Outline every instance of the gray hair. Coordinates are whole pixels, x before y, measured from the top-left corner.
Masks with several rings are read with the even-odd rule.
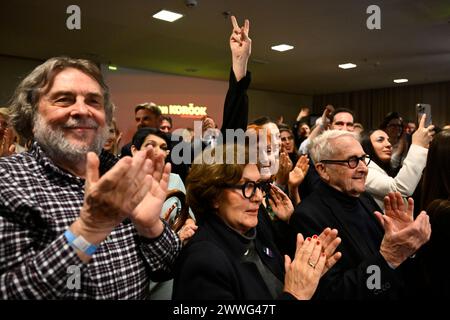
[[[11,119],[11,123],[16,132],[22,137],[28,140],[33,138],[33,129],[37,111],[37,105],[41,96],[50,90],[53,84],[55,76],[60,72],[67,68],[74,68],[79,70],[96,80],[102,89],[103,94],[106,123],[110,125],[113,117],[114,107],[110,99],[109,89],[105,82],[98,66],[94,63],[88,60],[65,57],[55,57],[48,60],[34,69],[17,87],[10,103]]]
[[[318,163],[323,160],[329,159],[333,156],[336,151],[332,142],[332,140],[340,137],[347,136],[351,137],[359,141],[358,136],[354,133],[348,131],[342,130],[328,130],[323,133],[312,140],[309,148],[312,159],[314,163]]]

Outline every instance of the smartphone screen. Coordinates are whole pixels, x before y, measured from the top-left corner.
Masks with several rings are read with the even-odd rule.
[[[418,121],[420,122],[420,120],[423,114],[426,114],[425,125],[425,127],[428,127],[432,122],[431,109],[431,105],[429,104],[418,103],[417,105],[416,103],[416,112]]]

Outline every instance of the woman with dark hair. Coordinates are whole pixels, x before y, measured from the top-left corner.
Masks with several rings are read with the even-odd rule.
[[[133,156],[138,150],[144,150],[151,145],[155,156],[159,155],[164,157],[165,161],[169,153],[168,146],[170,142],[167,134],[155,128],[145,127],[139,129],[135,134],[132,139],[131,151]],[[178,197],[168,198],[164,204],[161,213],[162,217],[167,216],[169,224],[174,225],[178,213],[182,208],[183,204]],[[168,191],[169,195],[172,190],[180,191],[185,194],[186,190],[183,182],[178,174],[170,173]],[[182,231],[179,233],[181,240],[185,240],[191,237],[196,229],[195,226],[192,231],[190,227],[175,231]],[[193,217],[192,211],[190,216]],[[168,211],[171,214],[167,215]]]
[[[446,299],[450,298],[450,276],[447,263],[444,257],[446,256],[450,242],[450,134],[450,130],[444,130],[437,134],[434,138],[430,145],[422,187],[422,206],[427,212],[429,216],[432,229],[431,237],[429,242],[420,253],[419,257],[424,268],[427,293],[427,298],[431,298]]]
[[[175,196],[180,192],[184,194],[186,193],[185,187],[179,175],[170,172],[168,190],[166,200],[163,205],[161,212],[161,217],[165,218],[184,243],[191,238],[197,229],[197,227],[193,219],[189,218],[189,215],[184,215],[182,222],[180,219],[180,214],[186,211],[185,204],[182,196]],[[163,157],[165,160],[169,152],[168,147],[170,142],[167,134],[155,128],[145,127],[139,129],[132,138],[131,151],[133,156],[140,150],[145,150],[148,146],[152,146],[155,157]],[[156,282],[150,281],[150,299],[155,300],[170,300],[172,293],[172,281]],[[192,211],[190,216],[193,218]]]
[[[402,163],[406,156],[408,149],[408,143],[406,135],[404,131],[403,122],[402,118],[399,113],[394,111],[387,114],[378,128],[387,133],[390,142],[392,146],[391,166],[395,169],[401,167]]]
[[[300,200],[299,186],[303,181],[306,174],[309,168],[309,160],[306,155],[302,155],[299,157],[297,153],[297,147],[295,146],[293,133],[289,127],[285,124],[278,125],[280,133],[281,143],[281,154],[280,158],[284,157],[284,154],[287,154],[292,164],[290,167],[291,170],[287,172],[287,187],[288,193],[294,205],[298,205],[300,203],[301,199]]]
[[[392,146],[388,134],[382,130],[377,130],[371,131],[361,139],[361,143],[365,152],[370,156],[372,161],[368,165],[368,173],[365,185],[367,190],[374,198],[380,208],[384,209],[384,205],[383,198],[390,192],[400,192],[403,197],[407,197],[412,196],[421,178],[426,162],[428,146],[434,134],[433,127],[424,128],[424,122],[425,118],[423,117],[417,130],[412,137],[412,144],[400,170],[393,168],[391,164],[392,154]]]
[[[267,215],[262,213],[259,209],[266,189],[258,165],[250,161],[249,147],[237,144],[219,145],[211,151],[205,150],[208,154],[212,152],[211,163],[194,164],[187,178],[187,200],[196,215],[199,225],[198,231],[183,250],[176,264],[173,299],[200,299],[227,300],[310,299],[313,295],[320,279],[336,262],[340,257],[340,253],[333,253],[340,242],[336,231],[328,228],[318,237],[304,239],[301,235],[297,235],[297,247],[293,261],[287,256],[283,257],[274,242],[274,235]],[[273,205],[282,208],[286,198],[275,196]]]
[[[294,135],[292,131],[287,124],[279,124],[278,127],[280,132],[281,146],[281,152],[283,152],[287,153],[292,162],[292,163],[296,163],[298,159],[297,150],[297,148],[294,141]]]
[[[117,123],[114,118],[113,119],[108,129],[108,137],[103,147],[104,150],[116,156],[118,155],[119,149],[119,145],[122,135],[122,134],[118,128]]]

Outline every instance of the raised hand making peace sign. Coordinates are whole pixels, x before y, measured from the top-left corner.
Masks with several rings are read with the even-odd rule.
[[[241,80],[245,76],[247,72],[247,64],[249,57],[251,53],[251,40],[248,35],[249,35],[249,29],[250,25],[249,20],[245,19],[244,26],[240,27],[239,26],[235,17],[236,16],[231,16],[231,20],[233,27],[232,33],[230,37],[230,48],[232,52],[233,68],[234,73],[237,81]]]

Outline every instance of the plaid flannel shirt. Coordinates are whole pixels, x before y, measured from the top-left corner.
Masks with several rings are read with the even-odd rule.
[[[60,169],[48,158],[35,141],[30,151],[5,158],[0,158],[0,299],[142,299],[148,297],[148,288],[151,272],[169,272],[172,265],[181,248],[181,242],[174,232],[167,226],[159,237],[153,240],[141,238],[131,222],[127,220],[114,229],[107,239],[101,243],[89,263],[83,264],[72,247],[68,245],[63,233],[79,216],[84,197],[84,179],[72,175]],[[100,157],[102,172],[115,165],[116,158],[103,153]]]

